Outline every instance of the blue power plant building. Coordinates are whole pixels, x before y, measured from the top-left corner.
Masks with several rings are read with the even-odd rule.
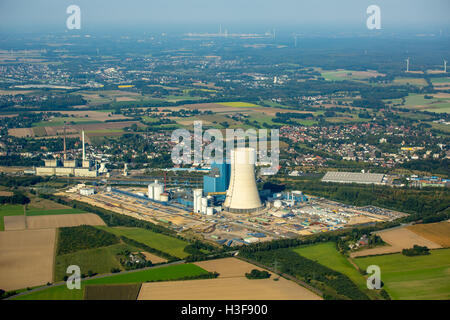
[[[203,177],[203,188],[204,196],[211,192],[223,192],[227,191],[230,181],[231,169],[231,165],[227,163],[211,163],[211,169],[209,174]]]

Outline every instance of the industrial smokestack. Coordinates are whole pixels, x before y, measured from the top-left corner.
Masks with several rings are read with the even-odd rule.
[[[255,177],[254,165],[256,161],[256,151],[252,148],[238,148],[231,151],[231,174],[229,188],[228,188],[224,205],[225,210],[236,213],[249,213],[257,211],[263,207],[258,193]]]
[[[83,129],[82,131],[82,160],[84,163],[85,159],[85,134]]]
[[[68,160],[67,159],[66,146],[66,125],[64,121],[64,161]]]

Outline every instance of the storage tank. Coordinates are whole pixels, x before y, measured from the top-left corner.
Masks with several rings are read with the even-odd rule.
[[[163,185],[158,183],[158,180],[155,180],[155,183],[153,185],[153,199],[157,201],[161,201],[161,194],[162,194],[164,190]]]
[[[149,184],[148,187],[148,198],[150,199],[154,199],[154,189],[153,184]]]
[[[201,212],[202,214],[206,214],[207,209],[208,205],[208,199],[206,197],[202,197],[204,198],[201,198]]]
[[[279,200],[275,200],[274,203],[274,207],[277,208],[281,208],[282,206],[282,202]]]
[[[169,200],[169,194],[164,192],[160,194],[160,201],[164,202],[168,202]]]
[[[239,213],[249,213],[257,211],[263,207],[258,193],[255,177],[254,167],[256,160],[256,153],[254,148],[237,148],[231,151],[231,174],[229,187],[227,191],[226,198],[224,204],[225,209],[230,212]]]
[[[194,189],[193,191],[193,195],[194,211],[195,213],[199,213],[201,210],[201,203],[202,193],[202,189]]]

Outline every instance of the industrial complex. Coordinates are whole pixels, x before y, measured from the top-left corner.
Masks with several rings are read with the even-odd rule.
[[[268,190],[258,190],[256,180],[257,176],[255,165],[257,154],[253,148],[237,148],[231,152],[230,163],[212,163],[208,173],[204,175],[202,188],[191,186],[168,186],[164,181],[156,180],[149,182],[147,186],[119,186],[104,179],[102,184],[91,186],[81,184],[64,191],[65,196],[126,215],[164,225],[178,232],[189,233],[210,241],[231,246],[311,234],[335,230],[359,224],[367,224],[395,219],[405,214],[374,207],[359,208],[307,195],[298,190],[273,193]],[[86,166],[85,170],[93,170]],[[77,167],[69,167],[76,171]],[[89,164],[85,159],[82,163]]]

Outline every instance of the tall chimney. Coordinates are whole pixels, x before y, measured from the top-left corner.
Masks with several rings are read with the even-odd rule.
[[[64,161],[68,160],[67,159],[66,146],[66,125],[64,121]]]
[[[84,128],[82,131],[82,159],[84,162],[85,158],[85,137]]]

